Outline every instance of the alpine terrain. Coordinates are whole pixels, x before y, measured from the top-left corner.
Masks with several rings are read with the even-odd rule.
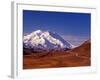
[[[37,30],[29,34],[25,35],[24,34],[23,43],[23,69],[27,69],[42,68],[49,68],[66,67],[73,67],[86,66],[90,66],[91,64],[91,41],[89,40],[87,40],[80,45],[80,46],[73,48],[73,45],[67,41],[62,38],[61,36],[54,32],[48,31]]]
[[[40,30],[36,30],[38,31],[35,31],[25,36],[24,35],[23,45],[24,49],[28,49],[39,52],[47,51],[56,50],[68,50],[72,48],[72,45],[68,42],[64,40],[61,36],[54,32],[44,31]]]

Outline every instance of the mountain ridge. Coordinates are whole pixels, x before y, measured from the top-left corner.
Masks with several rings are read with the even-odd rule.
[[[57,50],[58,49],[59,50],[64,49],[68,48],[66,49],[71,49],[72,47],[72,45],[68,42],[64,40],[61,36],[54,32],[48,31],[37,30],[33,32],[25,36],[24,35],[23,45],[24,43],[24,48],[31,48],[38,49],[38,48],[42,50],[42,49],[45,50],[49,50],[50,48],[50,50],[54,49]]]

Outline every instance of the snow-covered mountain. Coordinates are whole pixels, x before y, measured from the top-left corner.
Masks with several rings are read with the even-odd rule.
[[[63,49],[67,49],[65,48],[70,49],[72,48],[72,45],[68,42],[66,41],[59,35],[57,33],[48,31],[37,30],[25,36],[24,37],[23,42],[24,48],[38,49],[47,50],[58,49],[56,50]]]

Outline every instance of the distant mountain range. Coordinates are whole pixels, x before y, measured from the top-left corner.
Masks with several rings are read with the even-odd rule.
[[[67,41],[64,40],[61,36],[54,32],[48,31],[37,30],[33,32],[24,36],[23,43],[23,47],[25,50],[26,48],[28,52],[29,50],[29,52],[33,50],[36,51],[40,51],[38,52],[44,51],[59,50],[63,50],[72,49],[73,47],[73,45]]]

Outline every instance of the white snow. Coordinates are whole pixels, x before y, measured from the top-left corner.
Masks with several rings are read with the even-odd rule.
[[[24,36],[24,38],[23,42],[25,45],[25,47],[29,47],[29,46],[33,47],[37,47],[41,48],[39,47],[46,48],[53,48],[51,49],[56,48],[62,48],[60,49],[65,48],[72,48],[71,44],[70,43],[66,41],[67,44],[63,43],[64,42],[60,40],[62,39],[59,39],[55,37],[53,37],[52,34],[51,36],[49,31],[45,31],[37,30],[33,32],[28,35]],[[56,37],[56,33],[52,33],[55,35]],[[57,35],[58,35],[58,34],[57,33]]]

